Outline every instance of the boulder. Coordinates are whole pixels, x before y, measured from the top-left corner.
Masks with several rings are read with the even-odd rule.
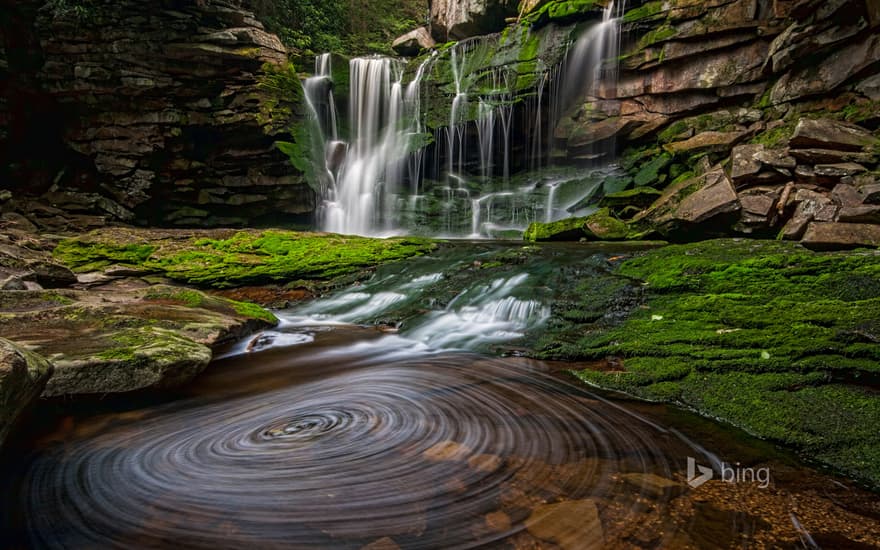
[[[791,156],[797,160],[809,164],[837,164],[851,162],[863,164],[876,164],[878,159],[876,155],[869,153],[862,152],[844,151],[829,149],[814,149],[797,149],[791,150]]]
[[[392,49],[401,56],[412,57],[418,55],[421,50],[430,49],[435,47],[436,43],[427,27],[420,27],[395,39],[392,43]]]
[[[0,332],[50,359],[55,367],[55,373],[44,390],[44,395],[98,394],[177,386],[190,380],[204,369],[212,358],[211,348],[234,341],[253,331],[273,325],[276,321],[272,315],[256,306],[207,295],[197,291],[159,285],[134,290],[80,291],[75,290],[0,292]]]
[[[827,250],[848,249],[860,247],[875,247],[880,246],[880,225],[852,223],[833,223],[811,222],[801,242],[805,247],[815,250]]]
[[[705,230],[721,229],[726,225],[738,219],[741,206],[733,186],[722,167],[717,166],[704,175],[683,181],[665,190],[662,196],[648,209],[634,218],[634,222],[647,225],[668,237],[690,239],[696,236],[690,232],[702,225]]]
[[[42,392],[53,371],[51,364],[42,357],[23,348],[11,341],[0,337],[0,447],[1,447],[18,417]]]
[[[864,147],[874,144],[878,141],[870,132],[856,125],[830,119],[812,119],[802,118],[798,122],[790,142],[791,149],[820,149],[846,151],[861,151]],[[797,154],[793,150],[792,155]]]
[[[612,216],[608,208],[604,208],[587,217],[583,225],[584,229],[588,238],[592,240],[608,241],[625,240],[629,232],[628,225]]]
[[[863,196],[863,204],[880,204],[880,184],[869,184],[861,187],[860,191]]]
[[[880,224],[880,205],[861,205],[859,206],[845,206],[840,209],[837,217],[837,221],[847,223],[861,223]]]
[[[518,0],[432,0],[430,4],[431,24],[431,35],[437,42],[446,42],[452,40],[460,40],[473,36],[495,32],[499,31],[504,28],[506,18],[518,16]]]
[[[531,223],[524,233],[523,239],[527,241],[537,242],[546,241],[577,241],[587,236],[583,226],[588,218],[580,217],[575,217],[548,223],[538,222]]]
[[[831,194],[832,199],[835,203],[844,207],[853,207],[862,205],[864,201],[864,197],[854,186],[840,183],[834,187]]]

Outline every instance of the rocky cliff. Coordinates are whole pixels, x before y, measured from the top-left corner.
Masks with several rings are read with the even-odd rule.
[[[287,129],[298,108],[295,99],[299,81],[277,36],[267,33],[250,11],[237,0],[162,1],[56,0],[49,2],[5,2],[2,24],[4,51],[0,67],[4,74],[0,118],[4,125],[1,186],[15,191],[13,200],[2,208],[23,211],[37,224],[52,228],[71,222],[69,214],[63,223],[56,218],[62,212],[74,214],[73,223],[84,228],[111,220],[168,225],[241,225],[273,221],[307,221],[314,207],[314,194],[274,143],[291,139]]]
[[[590,0],[520,1],[516,21],[488,17],[506,3],[461,1],[434,3],[432,24],[434,37],[450,36],[466,40],[439,48],[425,79],[428,99],[427,128],[436,130],[448,126],[454,97],[462,88],[487,103],[508,105],[514,112],[513,146],[514,170],[535,166],[535,153],[559,164],[619,163],[624,174],[605,184],[606,205],[633,229],[627,236],[652,234],[675,240],[703,238],[708,235],[746,235],[803,239],[817,247],[880,244],[880,209],[877,205],[880,78],[880,2],[873,0],[668,0],[616,2],[622,48],[618,58],[604,60],[600,85],[569,76],[596,70],[589,60],[571,55],[599,24],[609,2]],[[542,151],[532,143],[549,122],[553,126]],[[461,118],[477,122],[480,116],[474,100]],[[469,27],[490,34],[469,35]],[[476,140],[477,123],[468,130]]]

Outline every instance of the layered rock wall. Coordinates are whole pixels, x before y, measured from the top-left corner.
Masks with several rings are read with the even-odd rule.
[[[296,74],[288,64],[285,47],[237,0],[205,0],[200,2],[85,0],[49,3],[35,10],[36,3],[21,3],[29,10],[23,19],[32,26],[26,35],[36,42],[40,62],[24,68],[9,66],[11,85],[3,92],[7,102],[22,102],[21,89],[36,90],[54,111],[55,128],[38,128],[46,143],[57,137],[64,151],[51,150],[52,166],[40,161],[39,141],[27,140],[29,150],[16,153],[31,163],[3,179],[19,183],[16,195],[41,193],[48,219],[60,209],[68,213],[99,214],[106,219],[167,225],[242,225],[282,219],[306,221],[314,208],[314,194],[283,153],[274,147],[275,140],[292,141],[287,129],[299,106],[285,83],[298,86]],[[32,126],[40,120],[22,109],[12,109],[19,121],[9,126]],[[18,204],[18,209],[35,213],[33,206]],[[37,167],[48,172],[41,178],[33,177]],[[6,158],[2,164],[15,166],[18,159]]]

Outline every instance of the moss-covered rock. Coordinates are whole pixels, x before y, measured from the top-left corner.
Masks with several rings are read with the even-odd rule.
[[[532,222],[523,235],[524,240],[533,242],[548,241],[576,241],[587,236],[584,227],[587,218],[582,217],[578,218],[568,218],[554,222],[545,223],[543,222]]]
[[[608,241],[625,240],[629,232],[629,228],[627,224],[617,219],[613,216],[608,208],[604,208],[587,217],[584,222],[583,227],[589,238],[593,240]]]
[[[0,292],[0,331],[10,339],[40,353],[53,363],[56,371],[45,387],[44,395],[97,394],[176,386],[189,381],[204,369],[212,359],[212,348],[237,340],[256,330],[277,324],[275,316],[255,305],[207,295],[195,290],[159,285],[135,290],[95,291],[34,291]]]
[[[814,253],[796,244],[771,241],[723,240],[660,248],[624,262],[616,272],[624,289],[629,281],[642,281],[642,304],[618,319],[603,317],[602,323],[584,324],[556,332],[543,340],[543,357],[608,361],[606,370],[584,370],[577,374],[585,381],[650,399],[673,402],[738,426],[756,435],[798,447],[805,455],[871,483],[880,485],[880,436],[875,427],[880,420],[880,397],[874,389],[880,375],[880,252],[874,250],[831,253]],[[593,302],[588,293],[583,300]]]
[[[113,264],[124,264],[160,273],[173,280],[204,287],[225,288],[249,284],[284,283],[305,279],[325,281],[346,276],[356,276],[380,264],[422,254],[434,248],[434,240],[419,238],[379,239],[318,233],[304,233],[277,230],[257,231],[168,231],[113,228],[100,230],[61,242],[54,252],[54,256],[78,272],[99,270]]]

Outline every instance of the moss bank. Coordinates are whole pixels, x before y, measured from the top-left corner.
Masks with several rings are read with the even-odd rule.
[[[583,381],[653,400],[672,402],[740,427],[753,434],[798,448],[806,458],[831,466],[875,486],[880,486],[880,347],[880,252],[873,250],[838,253],[814,253],[792,243],[770,241],[720,240],[656,249],[624,262],[615,270],[623,290],[639,284],[643,295],[640,303],[618,319],[606,317],[547,335],[539,350],[543,357],[600,361],[604,368],[577,372]],[[584,304],[594,301],[590,294],[609,294],[584,288]]]
[[[303,280],[329,280],[359,273],[381,264],[423,254],[435,247],[430,239],[410,238],[379,239],[318,233],[303,233],[288,231],[177,231],[143,230],[113,228],[100,230],[60,242],[53,255],[77,272],[103,269],[116,263],[161,274],[173,280],[202,287],[225,288],[254,284],[287,283]]]

